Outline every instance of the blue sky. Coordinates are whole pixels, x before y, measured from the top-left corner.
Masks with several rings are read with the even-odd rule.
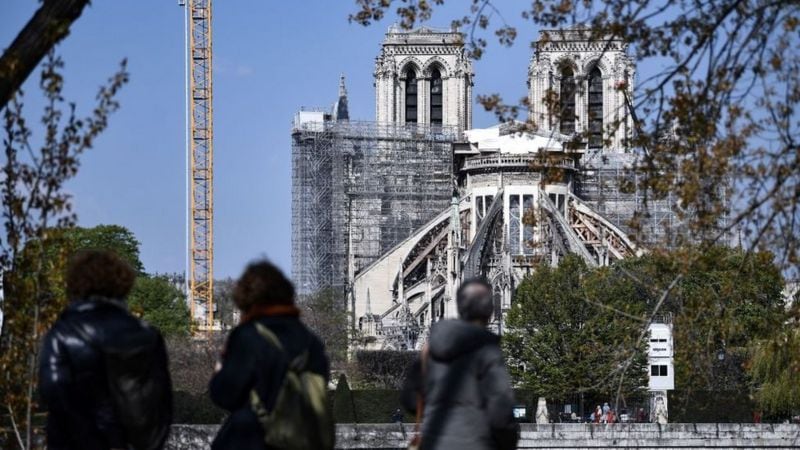
[[[347,15],[356,9],[352,0],[246,1],[216,1],[214,5],[215,221],[216,278],[238,275],[248,260],[265,255],[288,271],[291,257],[291,192],[290,121],[300,106],[329,106],[335,100],[340,72],[346,74],[351,118],[370,120],[374,118],[373,64],[383,36],[393,17],[367,28],[347,22]],[[184,117],[183,11],[176,0],[105,1],[93,1],[58,50],[65,62],[66,98],[75,101],[84,113],[92,106],[97,89],[115,70],[120,60],[127,57],[131,79],[120,96],[122,108],[111,118],[109,128],[83,158],[79,176],[68,185],[82,227],[111,222],[130,228],[141,242],[142,259],[149,272],[183,272],[185,258]],[[521,6],[510,0],[499,2],[508,22],[521,28],[518,44],[507,50],[491,41],[489,52],[475,64],[475,94],[498,92],[509,100],[523,98],[532,37],[536,30],[517,16]],[[0,10],[0,46],[7,47],[38,6],[35,0],[4,0]],[[435,16],[429,25],[447,27],[451,18],[466,15],[468,2],[454,2]],[[34,75],[25,86],[26,108],[32,121],[42,111]],[[495,122],[493,116],[475,107],[474,127],[490,126]]]

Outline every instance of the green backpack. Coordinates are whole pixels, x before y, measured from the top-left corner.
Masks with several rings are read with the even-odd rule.
[[[333,421],[327,405],[327,388],[324,376],[307,371],[308,349],[290,362],[272,411],[268,411],[261,399],[254,389],[250,391],[250,404],[265,432],[265,442],[268,447],[289,450],[330,450],[334,448],[335,433]],[[274,347],[283,352],[284,349],[278,337],[265,326],[255,322],[257,332]]]

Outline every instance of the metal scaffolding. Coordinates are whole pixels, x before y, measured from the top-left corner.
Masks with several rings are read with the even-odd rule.
[[[452,145],[457,135],[456,129],[447,127],[331,120],[331,115],[320,112],[312,121],[298,113],[292,126],[292,274],[300,295],[307,295],[330,287],[338,294],[345,294],[349,276],[371,263],[447,207],[451,201],[453,164]]]
[[[671,194],[664,198],[647,197],[641,187],[640,179],[636,169],[637,155],[630,153],[596,151],[585,154],[581,160],[575,188],[575,194],[594,210],[622,230],[633,240],[646,248],[674,246],[676,233],[680,232],[676,211],[676,199]],[[637,214],[640,219],[638,229],[631,228],[631,221]]]

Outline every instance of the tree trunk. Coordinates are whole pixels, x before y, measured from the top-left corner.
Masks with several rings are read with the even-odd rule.
[[[0,109],[4,108],[7,103],[46,54],[61,40],[69,34],[69,29],[73,22],[79,18],[84,8],[91,0],[44,0],[41,6],[5,51],[0,59]]]
[[[32,338],[33,348],[30,355],[28,384],[26,410],[26,449],[33,449],[33,431],[34,427],[32,422],[32,418],[34,402],[34,381],[36,377],[36,371],[38,359],[37,356],[38,351],[36,347],[38,346],[39,307],[37,303],[34,309],[34,318],[32,334]],[[39,290],[37,287],[36,292],[37,298],[39,295]]]

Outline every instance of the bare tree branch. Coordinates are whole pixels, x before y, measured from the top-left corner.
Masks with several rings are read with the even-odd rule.
[[[5,51],[0,59],[0,109],[2,109],[48,52],[60,41],[68,35],[72,23],[79,18],[83,10],[90,0],[44,0],[42,5]]]

